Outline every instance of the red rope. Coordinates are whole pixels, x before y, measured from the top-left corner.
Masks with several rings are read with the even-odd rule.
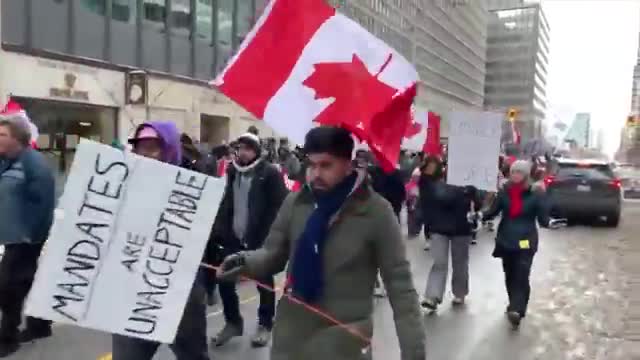
[[[305,302],[290,294],[283,292],[283,295],[292,302],[303,307],[307,310],[313,313],[337,326],[354,336],[363,341],[367,346],[371,346],[371,339],[353,327],[340,321],[331,315]],[[274,288],[248,277],[240,275],[240,278],[254,282],[259,287],[272,292],[277,292],[278,290]],[[200,266],[211,270],[220,271],[220,267],[213,266],[205,263],[201,263]]]

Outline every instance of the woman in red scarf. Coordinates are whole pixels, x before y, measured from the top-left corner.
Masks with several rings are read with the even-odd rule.
[[[502,218],[497,233],[495,250],[492,256],[502,258],[505,280],[509,301],[507,312],[508,318],[515,329],[520,325],[521,319],[525,317],[530,294],[530,287],[529,278],[534,256],[538,247],[538,231],[536,221],[543,227],[548,227],[549,223],[548,211],[543,190],[531,186],[530,181],[531,164],[526,161],[518,160],[511,165],[509,180],[499,192],[497,198],[489,212],[484,216],[484,220],[490,220],[501,214]]]

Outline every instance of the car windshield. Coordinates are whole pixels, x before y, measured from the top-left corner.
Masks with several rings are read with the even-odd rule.
[[[614,178],[614,174],[610,167],[606,165],[590,164],[585,165],[579,164],[560,164],[557,175],[560,178],[582,178],[596,180],[609,180]]]

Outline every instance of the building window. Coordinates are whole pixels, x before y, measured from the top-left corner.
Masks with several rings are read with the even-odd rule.
[[[216,58],[217,69],[219,72],[223,68],[231,55],[232,47],[233,14],[234,0],[218,0],[217,29],[217,60]]]
[[[172,0],[171,6],[172,6],[171,10],[172,28],[181,32],[188,34],[190,33],[191,25],[191,11],[190,0]]]
[[[112,0],[112,18],[115,20],[125,22],[133,22],[135,18],[134,14],[136,5],[136,0]]]
[[[213,9],[212,0],[197,0],[196,5],[196,36],[201,39],[211,42],[212,38],[213,14]]]
[[[239,45],[250,31],[255,21],[255,15],[253,7],[253,0],[238,0],[237,3],[237,19],[236,17],[237,25],[236,44]]]
[[[149,21],[161,23],[165,23],[167,15],[167,11],[166,0],[143,0],[143,18]]]
[[[91,11],[104,16],[106,13],[106,0],[82,0],[81,2],[87,9],[91,10]]]

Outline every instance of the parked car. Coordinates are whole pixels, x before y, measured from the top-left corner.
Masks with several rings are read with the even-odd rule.
[[[623,191],[623,195],[625,199],[640,199],[640,169],[629,165],[630,166],[619,166],[616,170],[616,175],[620,178],[622,186]]]
[[[571,222],[577,218],[598,219],[605,216],[608,227],[617,227],[620,221],[622,202],[622,183],[615,175],[611,165],[603,161],[591,160],[556,159],[550,173],[544,180],[551,205],[551,215],[556,218],[564,218]]]

